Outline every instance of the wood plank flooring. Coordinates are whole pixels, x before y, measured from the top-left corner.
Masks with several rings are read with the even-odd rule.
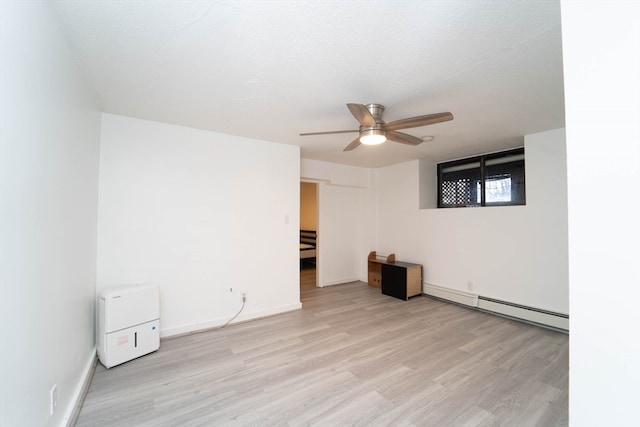
[[[304,269],[301,273],[302,310],[195,334],[163,340],[159,351],[108,370],[98,364],[76,426],[492,426],[568,426],[568,335],[499,317],[421,296],[405,301],[382,295],[379,290],[361,282],[315,289],[315,269]]]

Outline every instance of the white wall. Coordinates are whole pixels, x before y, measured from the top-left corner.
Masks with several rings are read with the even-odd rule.
[[[562,1],[562,21],[565,82],[568,175],[569,247],[569,276],[571,299],[570,374],[569,417],[572,427],[640,426],[640,343],[639,336],[640,312],[638,302],[640,279],[639,260],[640,222],[640,78],[640,2],[584,2]]]
[[[299,147],[272,143],[154,122],[103,114],[100,166],[100,190],[98,224],[98,287],[137,283],[158,283],[161,294],[161,335],[166,336],[220,325],[232,318],[240,308],[242,291],[247,292],[246,308],[236,320],[243,320],[300,308],[298,260],[299,224]]]
[[[95,265],[100,117],[77,69],[52,12],[46,3],[1,1],[0,109],[2,125],[0,129],[1,192],[0,309],[1,346],[0,351],[0,426],[51,426],[65,423],[95,354],[94,335]],[[58,388],[58,404],[52,417],[49,413],[50,389],[55,383]]]
[[[423,264],[424,283],[461,291],[467,291],[489,297],[562,313],[569,313],[568,275],[565,139],[563,129],[525,137],[527,206],[445,209],[420,209],[420,175],[425,173],[425,163],[414,161],[377,170],[378,192],[378,248],[385,253],[395,253],[398,260]]]
[[[333,185],[347,186],[359,188],[366,188],[370,186],[370,169],[319,161],[306,159],[301,159],[301,169],[300,174],[302,179],[321,180]]]
[[[377,184],[377,202],[376,206],[377,218],[377,236],[376,249],[378,254],[387,255],[394,253],[398,261],[413,262],[419,263],[422,259],[428,243],[425,234],[424,224],[419,218],[419,161],[416,160],[383,168],[379,168],[375,172]]]
[[[302,179],[316,181],[318,185],[318,240],[317,263],[318,287],[345,283],[357,280],[367,281],[366,262],[368,253],[375,249],[375,178],[372,170],[305,159],[302,159],[300,175]]]
[[[364,190],[360,188],[330,185],[319,183],[319,224],[317,264],[318,268],[318,286],[325,286],[339,284],[359,280],[359,264],[367,257],[359,252],[359,243],[362,237],[362,207]]]

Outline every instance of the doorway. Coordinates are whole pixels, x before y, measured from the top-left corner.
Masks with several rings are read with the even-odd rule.
[[[300,182],[300,229],[302,234],[303,230],[306,232],[315,232],[315,256],[311,257],[307,256],[303,257],[301,249],[300,266],[300,280],[301,300],[303,297],[305,288],[315,288],[317,285],[318,244],[318,184],[314,182]]]

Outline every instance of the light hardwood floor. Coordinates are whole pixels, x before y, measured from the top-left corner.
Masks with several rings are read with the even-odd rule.
[[[211,331],[163,340],[159,351],[108,370],[99,363],[77,422],[78,426],[401,426],[568,426],[568,335],[510,320],[421,296],[405,301],[382,295],[379,290],[361,282],[315,289],[315,271],[303,270],[301,274],[301,310]]]

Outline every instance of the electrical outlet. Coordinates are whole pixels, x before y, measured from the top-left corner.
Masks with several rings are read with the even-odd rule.
[[[54,415],[54,411],[57,405],[58,395],[57,388],[57,384],[54,384],[51,389],[50,392],[50,415]]]

